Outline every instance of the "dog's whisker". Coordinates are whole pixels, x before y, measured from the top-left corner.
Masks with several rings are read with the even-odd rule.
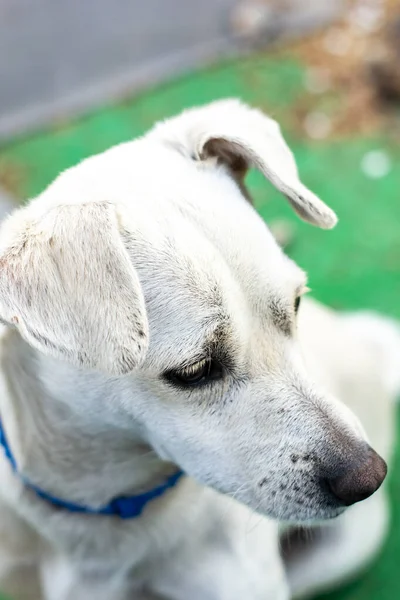
[[[236,501],[237,495],[242,492],[244,491],[246,492],[251,490],[251,486],[247,483],[240,485],[235,492],[224,494],[227,496]],[[220,524],[225,520],[228,515],[228,513],[232,510],[232,506],[230,502],[226,507],[226,510],[222,512],[219,516],[219,519],[217,520],[218,524]]]
[[[236,499],[239,494],[243,492],[247,492],[251,490],[253,488],[247,483],[240,485],[235,492],[231,493],[230,493],[225,494],[233,499]]]

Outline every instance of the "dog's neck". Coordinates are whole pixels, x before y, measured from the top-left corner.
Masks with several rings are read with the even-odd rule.
[[[0,413],[19,471],[32,483],[57,497],[96,508],[105,504],[116,496],[129,495],[145,491],[163,482],[177,468],[169,463],[163,462],[144,441],[137,423],[131,422],[122,427],[118,420],[106,424],[97,416],[103,414],[102,405],[109,400],[107,385],[94,375],[90,386],[88,376],[70,367],[58,368],[44,356],[31,348],[13,331],[6,331],[3,335],[1,364],[4,390],[1,394]],[[95,414],[88,414],[87,406],[93,406],[93,396],[88,403],[88,393],[95,396],[97,407]]]

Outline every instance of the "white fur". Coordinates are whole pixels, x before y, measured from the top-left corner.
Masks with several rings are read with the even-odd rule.
[[[116,599],[165,597],[174,600],[288,600],[291,584],[303,593],[316,588],[315,569],[301,582],[285,568],[279,552],[278,520],[311,521],[334,517],[343,511],[320,484],[320,464],[328,471],[348,462],[365,444],[365,427],[373,444],[387,457],[393,393],[366,349],[364,359],[352,354],[351,369],[345,355],[366,345],[352,330],[352,317],[338,317],[315,305],[304,303],[304,317],[309,314],[309,325],[297,335],[293,301],[305,289],[305,274],[281,252],[269,231],[243,196],[242,175],[249,164],[257,167],[284,193],[301,217],[322,227],[334,226],[335,214],[299,181],[294,160],[274,121],[234,100],[195,109],[159,125],[145,137],[114,148],[63,173],[40,196],[6,220],[0,234],[0,316],[4,322],[1,341],[0,414],[21,474],[50,493],[69,501],[99,508],[117,496],[152,488],[180,466],[188,475],[178,486],[147,507],[141,518],[125,521],[110,517],[73,514],[54,508],[21,483],[4,458],[0,462],[0,500],[4,508],[0,523],[6,534],[0,538],[3,588],[20,583],[17,599],[26,597],[18,570],[27,564],[37,566],[45,600]],[[200,360],[209,345],[230,364],[224,379],[204,388],[178,389],[165,380],[165,373]],[[364,404],[366,364],[376,387],[373,402]],[[384,415],[367,425],[371,411]],[[339,398],[354,410],[364,426]],[[332,335],[340,348],[332,349]],[[370,518],[364,510],[359,520]]]

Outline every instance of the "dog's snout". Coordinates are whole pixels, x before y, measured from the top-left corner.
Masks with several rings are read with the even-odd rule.
[[[333,478],[326,479],[329,488],[336,498],[345,506],[349,506],[370,497],[382,485],[387,473],[387,466],[385,461],[369,446],[365,459],[356,466],[348,469],[341,475]]]

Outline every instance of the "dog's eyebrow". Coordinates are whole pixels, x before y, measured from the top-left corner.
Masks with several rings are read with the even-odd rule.
[[[229,370],[233,370],[235,365],[234,354],[232,350],[231,337],[231,329],[229,325],[229,321],[225,318],[217,319],[212,318],[212,323],[207,322],[206,333],[195,347],[193,347],[192,351],[188,351],[182,356],[168,365],[162,370],[179,370],[196,363],[208,357],[211,357],[220,362]]]
[[[232,346],[231,342],[232,336],[232,332],[228,318],[224,317],[218,322],[216,322],[213,332],[208,336],[205,342],[205,347],[208,351],[209,355],[217,359],[226,366],[233,366],[233,360],[231,348]]]
[[[293,322],[293,316],[288,310],[287,306],[278,299],[274,298],[270,300],[269,305],[272,320],[275,326],[283,332],[286,336],[290,336],[292,332]]]
[[[286,303],[282,301],[279,297],[272,297],[269,302],[269,308],[271,312],[271,317],[275,326],[283,332],[286,336],[290,336],[292,334],[294,318],[293,313],[288,307]],[[308,290],[306,285],[307,281],[305,276],[302,281],[296,287],[293,294],[293,303],[296,298],[305,294]]]

